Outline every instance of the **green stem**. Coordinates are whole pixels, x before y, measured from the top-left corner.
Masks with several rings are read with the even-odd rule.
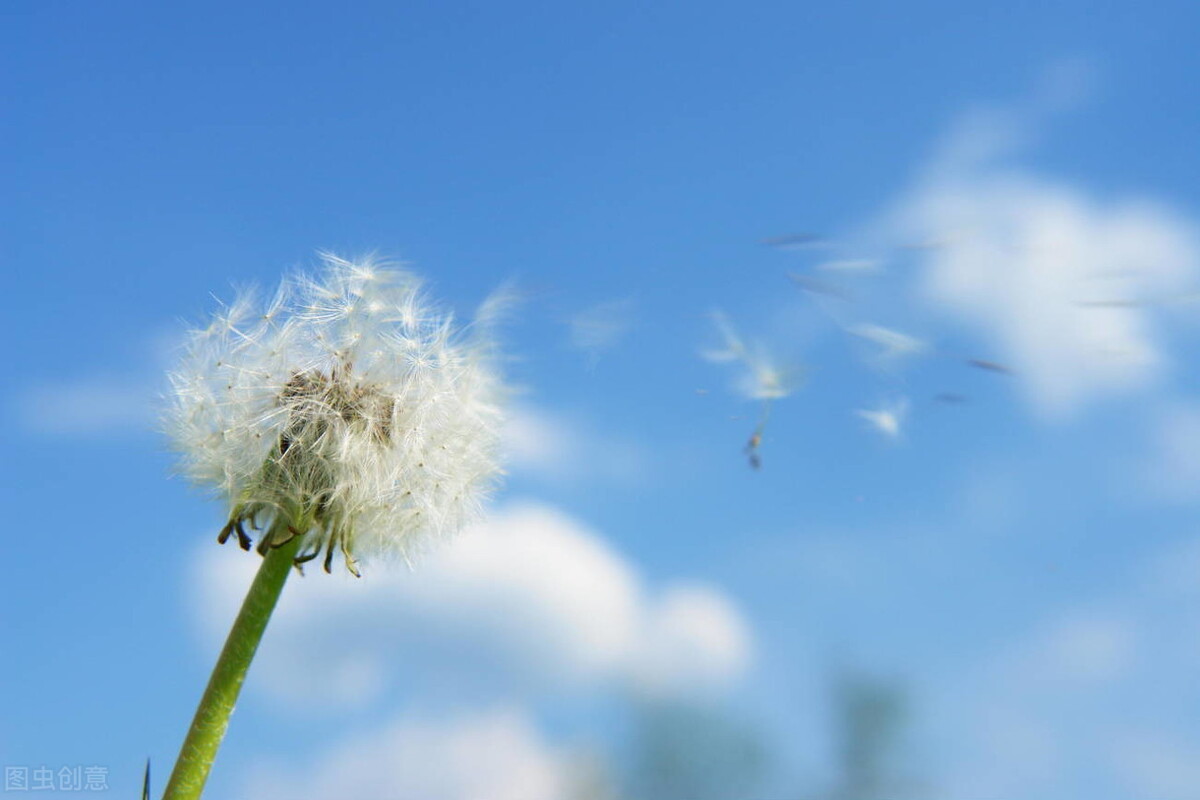
[[[246,674],[293,564],[293,559],[300,542],[300,537],[295,537],[284,545],[269,549],[248,592],[219,657],[198,707],[163,796],[163,800],[194,800],[200,797],[226,730]],[[273,529],[265,535],[271,538]]]

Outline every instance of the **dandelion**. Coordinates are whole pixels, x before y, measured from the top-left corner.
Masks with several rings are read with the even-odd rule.
[[[218,661],[167,788],[165,798],[192,798],[200,796],[249,663],[290,570],[322,555],[327,573],[338,555],[350,573],[360,576],[359,559],[394,556],[406,559],[430,541],[451,534],[472,519],[500,473],[497,457],[502,389],[488,322],[498,315],[494,302],[486,303],[473,324],[457,330],[450,315],[429,304],[415,275],[368,260],[354,262],[323,254],[324,274],[287,280],[264,304],[247,292],[216,314],[206,328],[191,331],[179,365],[171,375],[173,395],[164,425],[181,457],[182,471],[195,483],[213,490],[228,504],[230,516],[217,541],[235,539],[244,550],[254,547],[264,560]]]

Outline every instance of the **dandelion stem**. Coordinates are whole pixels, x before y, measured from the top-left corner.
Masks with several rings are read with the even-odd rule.
[[[193,800],[200,797],[226,730],[247,672],[292,566],[301,537],[294,537],[285,544],[268,550],[223,647],[200,702],[164,793],[163,800]],[[271,542],[277,533],[286,532],[286,523],[277,521],[266,535]]]

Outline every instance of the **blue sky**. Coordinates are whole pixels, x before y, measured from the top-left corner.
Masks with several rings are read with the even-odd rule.
[[[181,332],[241,287],[314,265],[317,250],[401,258],[429,279],[435,295],[465,312],[508,279],[524,297],[504,339],[515,385],[509,479],[489,522],[412,574],[381,571],[354,584],[316,574],[290,585],[211,781],[210,797],[328,797],[330,779],[355,770],[363,797],[472,797],[465,773],[526,798],[577,797],[580,774],[608,774],[632,740],[630,707],[677,701],[715,709],[755,731],[771,755],[760,796],[813,795],[833,781],[829,686],[840,665],[902,683],[911,697],[905,764],[936,797],[1191,797],[1200,783],[1200,529],[1200,383],[1193,372],[1200,256],[1196,9],[1187,3],[1020,3],[989,11],[963,4],[353,4],[211,3],[204,6],[11,2],[1,12],[0,61],[5,79],[1,256],[5,265],[7,366],[2,382],[7,574],[2,586],[0,760],[7,766],[106,765],[113,793],[133,794],[146,755],[166,774],[253,561],[213,543],[223,509],[170,475],[173,459],[154,430],[155,398]],[[741,452],[760,410],[738,387],[740,363],[711,363],[717,308],[772,363],[804,377],[773,405],[756,472]],[[916,353],[886,358],[871,324],[914,338]],[[903,407],[894,438],[856,412]],[[781,234],[820,234],[818,246],[789,249],[761,244]],[[800,290],[789,272],[850,294],[851,302]],[[1003,363],[1011,375],[970,367],[969,358]]]

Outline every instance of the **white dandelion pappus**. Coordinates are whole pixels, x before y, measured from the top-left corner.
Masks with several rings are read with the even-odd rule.
[[[406,558],[427,540],[454,532],[472,519],[500,474],[497,456],[503,389],[487,322],[496,314],[490,302],[473,324],[458,330],[451,315],[430,304],[416,275],[369,260],[350,261],[322,253],[323,274],[285,279],[272,299],[262,306],[247,292],[214,316],[208,328],[190,331],[180,363],[171,376],[173,398],[164,424],[181,456],[182,471],[194,482],[214,489],[230,503],[230,519],[219,541],[235,533],[245,550],[252,544],[245,527],[269,527],[258,544],[260,553],[302,535],[297,564],[324,552],[327,572],[336,548],[341,551],[348,569],[357,576],[357,556],[398,554]]]
[[[718,310],[711,315],[721,340],[720,348],[701,351],[701,355],[708,360],[717,363],[734,363],[742,368],[736,382],[736,389],[747,398],[762,401],[762,410],[757,424],[743,450],[754,469],[759,469],[762,465],[760,450],[773,401],[787,397],[795,390],[800,378],[798,368],[787,369],[780,367],[761,345],[748,346],[724,313]]]
[[[881,271],[882,263],[879,259],[862,258],[860,259],[843,259],[827,261],[817,264],[815,268],[822,271],[860,273],[876,273]]]
[[[882,367],[891,367],[907,358],[920,355],[929,350],[929,344],[925,341],[905,333],[879,325],[870,323],[863,323],[848,327],[848,332],[876,345],[879,349],[875,355],[876,362]]]
[[[855,411],[856,415],[862,418],[876,430],[887,438],[895,440],[899,438],[902,432],[902,427],[908,411],[908,402],[905,397],[877,409],[860,409]]]
[[[714,311],[711,316],[721,340],[720,348],[701,350],[701,357],[715,363],[736,363],[741,365],[742,371],[736,381],[736,389],[749,399],[772,400],[784,398],[792,393],[799,382],[799,369],[782,367],[761,345],[748,346],[737,332],[726,315],[720,311]]]

